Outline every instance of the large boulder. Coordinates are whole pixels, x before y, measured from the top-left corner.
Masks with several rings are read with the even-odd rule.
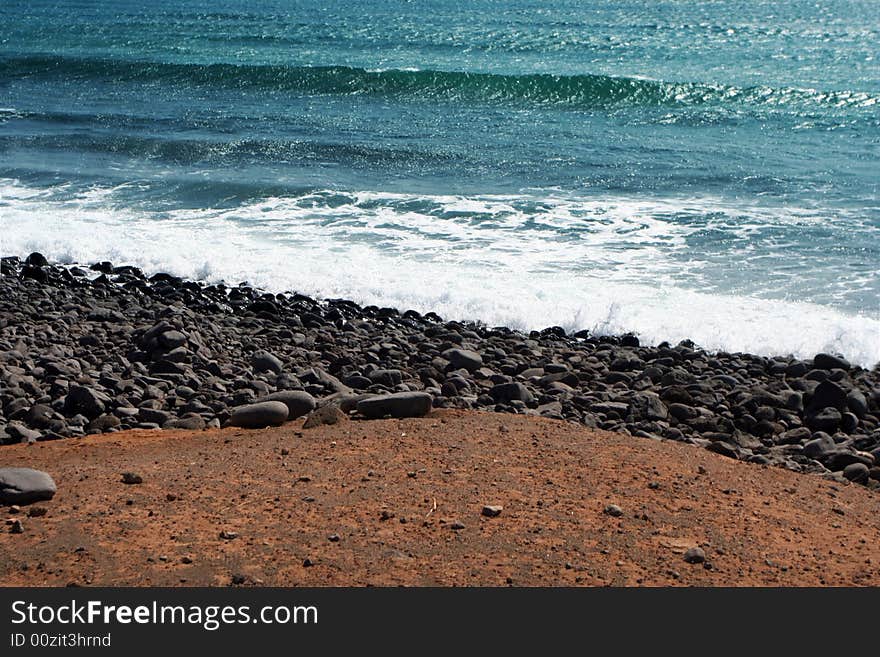
[[[423,392],[401,392],[388,395],[376,396],[361,400],[357,405],[357,409],[360,414],[371,419],[379,418],[389,415],[396,418],[415,417],[425,416],[431,410],[433,401],[430,394]]]
[[[280,401],[265,401],[236,407],[231,410],[229,425],[245,428],[261,428],[280,425],[288,418],[289,413],[288,406]]]
[[[38,501],[51,499],[58,488],[49,473],[28,468],[0,468],[0,502],[7,504],[27,504]]]

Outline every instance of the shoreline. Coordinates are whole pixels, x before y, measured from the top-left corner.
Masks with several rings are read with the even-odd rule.
[[[163,274],[146,277],[136,268],[103,263],[90,266],[52,265],[35,253],[25,261],[5,256],[0,279],[0,376],[4,385],[0,418],[0,443],[33,442],[129,429],[204,429],[228,425],[235,409],[275,397],[288,411],[282,422],[309,414],[317,405],[319,424],[352,413],[364,416],[364,399],[389,393],[411,400],[394,413],[413,413],[412,400],[429,397],[434,408],[453,408],[537,415],[644,438],[665,439],[697,445],[738,460],[787,468],[880,488],[880,368],[865,370],[829,353],[807,360],[705,352],[689,342],[643,347],[635,336],[593,336],[583,331],[570,336],[557,326],[526,334],[499,327],[443,320],[437,315],[360,305],[341,299],[318,301],[299,294],[271,294],[245,286],[208,285]]]

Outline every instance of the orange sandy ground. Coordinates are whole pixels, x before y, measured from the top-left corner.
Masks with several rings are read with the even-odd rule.
[[[608,585],[880,585],[880,496],[860,486],[835,484],[816,476],[737,462],[688,445],[634,438],[541,418],[460,411],[434,411],[427,419],[351,421],[304,431],[300,420],[266,430],[137,431],[0,449],[0,465],[32,467],[48,471],[59,485],[55,499],[3,513],[24,523],[23,535],[0,527],[0,580],[5,585],[230,585],[332,586],[367,585],[459,586]],[[712,568],[684,563],[683,552],[694,545],[703,547]],[[123,471],[140,473],[144,483],[126,486],[120,479]],[[484,504],[504,506],[499,518],[480,516]],[[625,513],[619,519],[603,512],[608,503],[619,505]],[[26,515],[33,506],[48,510],[41,518]],[[219,537],[224,530],[238,534],[232,540]]]

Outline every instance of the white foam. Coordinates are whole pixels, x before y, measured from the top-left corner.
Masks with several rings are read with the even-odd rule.
[[[809,357],[820,351],[837,352],[866,367],[880,362],[880,316],[848,314],[824,305],[699,292],[678,285],[683,261],[672,257],[698,227],[662,219],[688,209],[706,214],[705,200],[651,201],[545,199],[515,196],[501,197],[414,196],[366,192],[350,195],[350,202],[330,207],[325,201],[330,191],[297,198],[273,198],[235,209],[178,210],[159,214],[112,207],[117,189],[96,188],[78,196],[31,188],[9,181],[0,181],[0,253],[22,255],[38,250],[54,261],[89,263],[102,260],[211,281],[248,282],[272,291],[294,290],[318,297],[347,297],[358,302],[435,312],[446,318],[482,320],[488,324],[531,330],[552,325],[610,333],[636,332],[648,344],[689,338],[707,349]],[[783,222],[811,221],[809,212],[790,211],[766,219]],[[710,210],[716,214],[734,210],[719,205]]]

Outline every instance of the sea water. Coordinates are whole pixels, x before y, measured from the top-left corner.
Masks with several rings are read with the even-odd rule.
[[[554,325],[603,333],[635,332],[647,343],[691,339],[707,349],[804,356],[833,350],[866,367],[880,362],[880,5],[872,0],[433,1],[211,0],[132,2],[2,0],[0,18],[0,254],[22,256],[34,250],[61,262],[111,261],[191,277],[416,310],[527,330]]]

